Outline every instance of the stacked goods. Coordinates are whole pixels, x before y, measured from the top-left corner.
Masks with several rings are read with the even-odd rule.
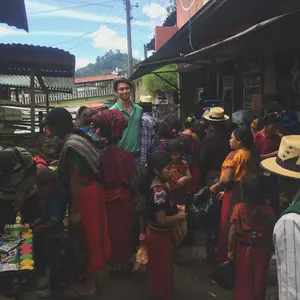
[[[10,271],[29,270],[33,270],[34,262],[32,252],[32,232],[28,225],[13,224],[15,225],[7,225],[5,228],[5,233],[0,238],[0,257],[1,261],[0,268],[0,272]]]
[[[34,264],[34,262],[32,254],[32,240],[33,236],[31,232],[31,230],[30,230],[26,233],[22,234],[22,239],[23,239],[20,246],[20,270],[33,270]]]

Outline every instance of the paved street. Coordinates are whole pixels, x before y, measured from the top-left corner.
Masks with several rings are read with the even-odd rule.
[[[181,248],[176,254],[176,258],[184,259],[187,264],[183,266],[176,264],[175,267],[175,285],[174,300],[209,300],[213,299],[224,300],[230,300],[233,292],[221,290],[217,285],[212,283],[208,275],[212,269],[204,260],[205,256],[203,244],[203,234],[199,233],[198,238],[196,239],[199,246],[186,246]],[[132,276],[120,278],[110,278],[107,271],[99,275],[99,284],[101,282],[102,290],[99,294],[93,298],[89,297],[92,300],[96,299],[107,300],[137,300],[148,299],[148,286],[146,274],[133,274]],[[274,283],[277,279],[271,278],[273,283],[268,286],[268,299],[273,300],[275,295],[276,289]],[[37,300],[35,293],[31,292],[32,293],[26,293],[25,300]]]

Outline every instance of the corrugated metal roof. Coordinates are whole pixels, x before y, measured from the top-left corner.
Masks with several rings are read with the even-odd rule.
[[[74,86],[74,82],[73,78],[53,77],[42,77],[43,80],[45,85],[49,90],[49,91],[66,92],[72,92]],[[1,75],[0,73],[0,86],[5,86],[21,88],[30,88],[30,77],[28,76],[16,75]],[[35,80],[35,89],[43,90],[42,89],[42,87],[36,77]]]
[[[113,80],[117,79],[118,76],[115,74],[106,74],[104,75],[91,76],[83,77],[79,77],[75,78],[75,84],[83,83],[98,82],[102,81]]]
[[[0,23],[5,23],[9,25],[10,26],[14,26],[20,29],[23,29],[29,32],[25,5],[24,0],[14,1],[10,1],[12,0],[8,1],[1,1],[0,16]]]
[[[55,48],[30,45],[16,44],[0,44],[0,85],[5,86],[26,88],[30,87],[30,76],[33,70],[36,77],[35,83],[36,89],[42,89],[42,87],[37,79],[39,75],[43,80],[46,87],[49,91],[66,92],[71,92],[74,86],[75,56],[63,50]]]

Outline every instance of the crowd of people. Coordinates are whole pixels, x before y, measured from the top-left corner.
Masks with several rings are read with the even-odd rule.
[[[80,108],[74,123],[70,113],[65,108],[54,108],[45,116],[46,133],[55,137],[59,147],[59,159],[56,167],[50,166],[21,147],[11,147],[0,151],[0,229],[3,233],[4,225],[14,223],[17,212],[21,213],[23,221],[31,225],[34,236],[36,269],[40,278],[44,278],[46,270],[50,268],[50,281],[40,280],[38,296],[42,298],[52,297],[66,288],[66,278],[72,282],[66,296],[71,298],[93,295],[97,292],[96,274],[109,263],[112,274],[131,272],[132,266],[130,262],[137,244],[142,245],[147,249],[150,296],[162,300],[171,300],[173,288],[173,249],[189,237],[194,228],[187,227],[180,242],[174,243],[174,226],[185,223],[189,216],[184,209],[185,200],[202,189],[208,189],[215,201],[205,218],[206,246],[207,262],[218,265],[230,261],[234,262],[236,271],[233,300],[264,300],[266,295],[266,275],[272,253],[275,247],[279,285],[279,299],[300,299],[300,293],[297,289],[298,267],[296,256],[299,243],[300,185],[300,139],[299,122],[296,110],[288,111],[267,111],[263,117],[250,123],[239,126],[232,123],[221,107],[213,107],[199,121],[193,117],[187,118],[183,130],[181,120],[173,116],[158,121],[152,114],[151,106],[137,105],[131,101],[131,82],[122,77],[115,82],[114,87],[118,100],[111,108],[98,111],[84,107]],[[68,264],[62,255],[62,239],[66,209],[68,210]],[[288,202],[288,207],[285,211],[280,204],[280,195],[284,195]]]

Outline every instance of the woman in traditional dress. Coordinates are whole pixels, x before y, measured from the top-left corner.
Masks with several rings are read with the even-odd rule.
[[[123,130],[127,125],[126,119],[122,113],[115,109],[102,111],[92,117],[93,126],[98,129],[101,137],[107,141],[107,147],[103,152],[101,161],[103,168],[104,183],[105,191],[108,225],[111,247],[111,254],[110,259],[112,272],[122,271],[126,271],[128,266],[128,260],[133,256],[133,232],[134,210],[133,191],[135,168],[133,153],[117,147],[117,143],[122,137]]]
[[[218,263],[222,263],[227,260],[227,256],[228,234],[230,217],[232,213],[234,205],[241,200],[240,181],[245,175],[248,169],[254,167],[257,162],[256,161],[252,132],[246,128],[237,128],[232,133],[230,141],[230,146],[233,151],[229,153],[222,165],[221,174],[219,182],[210,187],[211,191],[217,194],[220,192],[225,191],[222,198],[222,204],[220,224],[218,235],[218,239],[217,254],[216,258]]]
[[[246,174],[241,183],[243,202],[236,205],[231,216],[228,249],[228,259],[235,259],[236,266],[236,270],[233,299],[236,300],[264,300],[266,295],[266,288],[267,270],[269,265],[272,249],[272,236],[273,230],[276,220],[275,215],[270,204],[266,204],[264,200],[263,188],[260,177],[250,174]]]
[[[191,188],[192,186],[191,192],[195,193],[199,190],[200,186],[200,179],[199,160],[201,148],[201,140],[203,140],[205,136],[205,125],[203,121],[197,120],[193,118],[189,117],[185,123],[185,130],[181,134],[181,135],[187,143],[186,147],[184,147],[184,154],[189,164],[190,169],[192,177],[192,183]]]
[[[147,178],[151,178],[149,197],[147,203],[148,223],[146,233],[146,244],[148,255],[148,266],[150,289],[150,293],[152,297],[162,300],[171,300],[173,285],[173,266],[172,257],[173,247],[172,238],[173,224],[178,220],[184,220],[186,217],[185,213],[181,212],[178,213],[177,207],[171,198],[170,192],[166,184],[169,178],[171,158],[167,152],[163,151],[156,151],[149,155],[147,163],[148,167],[148,174]]]
[[[265,115],[263,120],[264,124],[264,127],[261,131],[257,132],[253,135],[254,143],[258,150],[261,160],[272,157],[276,157],[279,147],[281,139],[278,134],[280,126],[280,116],[276,113]],[[266,191],[265,196],[271,203],[274,211],[279,217],[280,211],[279,198],[280,192],[278,178],[278,176],[273,174],[268,173],[260,179],[263,181],[265,187],[272,186],[271,190],[267,189],[263,189]]]
[[[62,141],[62,149],[60,154],[58,170],[58,183],[61,190],[67,190],[69,197],[69,204],[70,220],[69,235],[76,227],[78,235],[82,238],[83,244],[78,245],[85,249],[83,265],[84,281],[82,285],[79,285],[70,291],[70,297],[78,297],[96,294],[96,287],[95,274],[104,267],[110,255],[110,245],[107,225],[106,208],[106,204],[103,184],[99,178],[100,157],[99,152],[89,137],[80,130],[73,129],[72,118],[71,114],[64,108],[54,108],[48,114],[46,118],[46,124],[50,129],[52,134],[59,137]],[[82,256],[75,258],[73,264],[76,265]]]

